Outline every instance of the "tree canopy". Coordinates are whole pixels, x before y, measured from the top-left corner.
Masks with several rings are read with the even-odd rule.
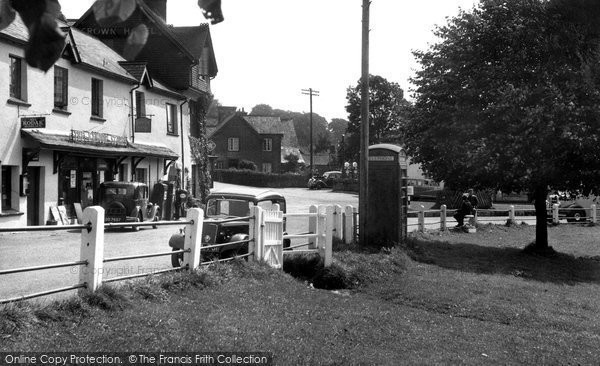
[[[405,131],[407,153],[433,178],[457,189],[466,187],[499,189],[505,191],[528,191],[534,199],[537,219],[536,247],[547,250],[546,208],[545,203],[548,189],[577,190],[597,189],[600,181],[600,151],[597,147],[600,130],[600,35],[589,14],[599,14],[597,2],[585,0],[564,1],[518,0],[508,2],[499,0],[484,0],[470,11],[463,11],[435,31],[440,40],[427,50],[414,53],[422,68],[412,80],[416,87],[414,110]]]
[[[404,97],[404,92],[398,83],[391,82],[380,76],[370,74],[369,79],[369,144],[385,142],[399,142],[401,139],[400,135],[402,123],[406,120],[409,103]],[[361,111],[361,88],[362,82],[360,79],[356,86],[347,88],[347,104],[346,109],[349,115],[349,120],[347,132],[351,134],[346,141],[345,154],[348,158],[358,159],[358,154],[360,149]]]

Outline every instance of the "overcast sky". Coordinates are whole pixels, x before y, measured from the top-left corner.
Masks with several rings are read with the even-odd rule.
[[[310,88],[320,91],[320,96],[313,98],[313,112],[320,114],[329,121],[333,118],[348,118],[345,109],[347,87],[356,85],[361,73],[361,32],[362,0],[221,0],[225,21],[210,28],[219,71],[212,83],[212,91],[221,104],[243,108],[249,112],[254,105],[263,103],[279,109],[301,112],[309,112],[309,98],[300,91]],[[370,22],[370,72],[400,84],[408,97],[411,86],[408,81],[417,66],[410,50],[424,49],[434,41],[433,30],[435,25],[445,24],[445,17],[457,15],[459,8],[471,9],[476,0],[372,0]],[[191,26],[206,22],[194,0],[169,0],[166,23],[178,26]],[[78,18],[95,0],[60,0],[63,12],[69,18]]]

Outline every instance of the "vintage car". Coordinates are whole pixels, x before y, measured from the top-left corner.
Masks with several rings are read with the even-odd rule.
[[[332,188],[336,181],[340,180],[342,177],[342,171],[327,171],[321,176],[314,176],[310,178],[307,185],[309,189],[315,189]]]
[[[149,194],[147,184],[136,182],[128,182],[112,181],[101,183],[99,189],[99,203],[105,210],[105,222],[110,223],[157,221],[160,219],[160,207],[149,202]],[[134,231],[139,230],[139,226],[133,226]]]
[[[207,198],[207,202],[204,208],[205,216],[202,231],[202,246],[207,246],[231,242],[235,244],[201,250],[201,261],[228,258],[248,252],[248,243],[239,243],[239,241],[247,240],[249,236],[249,222],[250,208],[255,205],[267,210],[271,210],[275,204],[279,205],[281,211],[286,212],[286,200],[280,193],[265,189],[244,188],[240,189],[217,190],[210,193]],[[183,230],[179,233],[172,235],[169,241],[169,245],[174,251],[184,249],[184,235]],[[183,253],[172,254],[172,267],[180,267],[183,260]],[[289,246],[289,239],[284,242],[284,247]],[[238,220],[229,221],[233,218],[241,218]]]
[[[565,219],[569,222],[580,223],[586,222],[588,218],[587,216],[591,210],[592,204],[598,205],[600,201],[599,197],[594,195],[585,196],[578,194],[569,195],[563,192],[559,192],[549,195],[546,201],[547,209],[547,218],[548,222],[552,222],[552,208],[554,204],[559,204],[559,219]]]

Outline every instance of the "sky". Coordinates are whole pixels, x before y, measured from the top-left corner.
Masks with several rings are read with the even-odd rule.
[[[346,88],[356,85],[361,75],[362,0],[221,0],[225,21],[210,27],[219,72],[211,84],[213,95],[223,105],[244,108],[248,113],[256,104],[267,104],[274,108],[299,112],[310,112],[310,96],[302,94],[302,89],[312,88],[320,93],[313,98],[313,111],[330,121],[334,118],[348,119],[346,109]],[[436,40],[433,34],[434,26],[446,24],[446,18],[458,14],[459,8],[470,10],[477,0],[372,0],[370,10],[369,74],[381,76],[400,85],[409,101],[412,93],[409,79],[418,68],[411,51],[427,49]],[[195,0],[168,0],[167,23],[177,26],[192,26],[206,22]],[[95,0],[60,0],[63,13],[69,18],[79,18]]]

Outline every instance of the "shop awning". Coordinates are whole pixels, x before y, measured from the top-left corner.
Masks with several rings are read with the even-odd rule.
[[[162,158],[168,160],[176,160],[180,157],[176,152],[164,146],[136,143],[132,143],[121,137],[105,134],[84,132],[75,134],[71,130],[71,134],[63,134],[43,132],[39,130],[33,130],[22,129],[21,134],[23,138],[30,139],[37,147],[45,149],[106,157],[122,157],[126,156],[139,157],[147,157]]]

